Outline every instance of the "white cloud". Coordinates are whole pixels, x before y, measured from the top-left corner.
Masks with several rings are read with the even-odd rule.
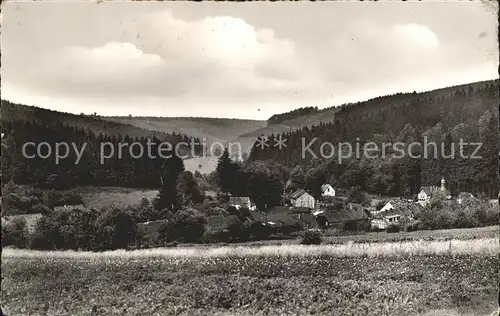
[[[81,108],[110,106],[110,113],[122,111],[162,115],[222,115],[260,117],[306,105],[326,106],[398,91],[419,90],[496,77],[497,51],[494,33],[495,25],[477,8],[464,10],[465,6],[434,4],[449,15],[446,21],[430,7],[425,13],[421,6],[386,4],[356,6],[352,4],[308,5],[264,5],[258,11],[246,6],[218,4],[166,4],[144,5],[121,3],[108,4],[16,3],[3,6],[6,16],[2,23],[2,95],[20,102],[50,106],[72,103]],[[461,17],[473,13],[472,25],[464,28]],[[222,109],[226,107],[232,110],[213,112],[212,108]]]
[[[413,23],[407,24],[398,24],[393,27],[393,31],[395,36],[394,41],[403,49],[412,50],[417,52],[422,51],[427,52],[431,52],[437,49],[439,45],[439,42],[437,37],[430,28],[426,26]]]
[[[73,78],[89,81],[95,80],[102,81],[130,80],[138,76],[143,78],[148,74],[165,66],[164,62],[160,56],[153,54],[147,54],[140,50],[134,45],[130,43],[109,42],[102,46],[98,47],[71,47],[63,48],[58,56],[47,57],[47,61],[57,70],[60,70],[59,75],[64,76],[68,76],[66,70],[71,69]],[[53,63],[57,60],[57,64]]]

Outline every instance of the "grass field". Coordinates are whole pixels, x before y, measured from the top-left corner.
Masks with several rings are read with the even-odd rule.
[[[488,226],[486,227],[460,229],[442,230],[424,230],[409,232],[390,233],[384,232],[372,232],[356,235],[334,236],[324,236],[322,241],[326,244],[342,244],[350,242],[355,243],[369,243],[415,241],[421,240],[428,241],[465,240],[477,239],[500,238],[500,226]],[[266,240],[246,243],[243,245],[250,246],[275,245],[289,245],[298,244],[300,240],[294,239],[286,240]]]
[[[497,287],[499,242],[497,237],[470,240],[433,241],[307,246],[294,245],[253,247],[234,247],[176,248],[96,253],[84,252],[39,252],[5,249],[2,255],[2,308],[7,315],[145,315],[490,315],[497,306]]]
[[[81,187],[75,190],[77,193],[81,195],[85,206],[90,207],[94,207],[98,209],[116,206],[125,207],[129,205],[135,205],[139,204],[142,198],[147,198],[151,203],[158,193],[158,190],[140,189],[132,189],[117,187]]]

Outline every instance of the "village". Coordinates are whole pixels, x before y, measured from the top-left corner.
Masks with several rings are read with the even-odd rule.
[[[441,199],[443,203],[453,203],[462,204],[466,200],[479,200],[468,192],[462,192],[454,198],[446,187],[446,183],[443,177],[439,186],[422,186],[415,200],[401,197],[385,198],[378,197],[370,198],[362,204],[350,202],[343,189],[336,189],[331,185],[326,183],[321,186],[321,198],[315,199],[312,194],[303,189],[299,189],[292,192],[283,194],[282,205],[271,207],[266,212],[259,210],[249,197],[229,197],[229,205],[239,210],[246,210],[246,218],[249,223],[258,222],[262,225],[273,229],[277,231],[289,233],[295,229],[302,229],[333,234],[341,232],[346,233],[356,233],[370,231],[387,231],[391,232],[417,230],[419,226],[418,214],[431,203],[432,198]],[[209,229],[213,231],[224,231],[228,229],[229,222],[224,220],[224,216],[216,215],[207,218]],[[214,192],[206,192],[206,195],[216,196]]]
[[[406,197],[391,197],[357,191],[357,196],[344,188],[335,188],[329,183],[321,184],[319,193],[308,192],[305,188],[298,188],[290,179],[285,183],[279,204],[274,206],[259,208],[249,196],[233,196],[228,192],[210,190],[200,191],[200,202],[194,207],[202,213],[201,232],[192,229],[194,218],[180,224],[179,228],[184,233],[176,233],[168,238],[164,230],[171,230],[176,221],[168,213],[154,211],[154,203],[143,197],[138,204],[119,207],[115,204],[103,208],[108,210],[119,209],[129,214],[142,235],[140,247],[164,246],[167,241],[188,240],[198,243],[239,242],[273,239],[287,239],[300,237],[309,231],[323,236],[354,235],[370,232],[406,232],[425,229],[440,229],[477,227],[490,224],[492,216],[480,216],[485,208],[490,209],[498,200],[487,201],[467,192],[462,192],[454,197],[447,188],[446,181],[442,178],[439,185],[422,186],[413,199]],[[48,207],[40,207],[35,196],[18,197],[14,194],[9,194],[7,207],[18,205],[28,207],[27,212],[2,216],[2,227],[20,220],[26,223],[26,234],[34,234],[39,220],[58,214],[85,214],[92,211],[94,207],[77,194],[54,192]],[[475,212],[477,219],[475,223],[462,210],[464,204]],[[16,184],[7,184],[6,190],[15,192]],[[183,239],[178,234],[192,235]],[[117,196],[115,200],[119,199],[123,200],[125,196]],[[446,216],[451,217],[454,222],[450,222]]]

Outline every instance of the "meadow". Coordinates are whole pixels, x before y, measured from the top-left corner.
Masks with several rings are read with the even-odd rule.
[[[252,247],[185,247],[126,251],[122,250],[98,253],[84,252],[42,252],[5,248],[2,254],[2,308],[6,315],[427,315],[489,315],[496,309],[499,244],[498,237],[466,240],[432,241],[409,241],[386,243],[353,243],[312,246],[292,245]]]
[[[142,189],[136,189],[117,187],[94,187],[90,186],[88,187],[81,187],[74,190],[76,192],[81,195],[84,203],[88,207],[93,207],[97,209],[113,207],[113,206],[124,207],[131,205],[138,205],[143,198],[147,198],[151,203],[158,194],[158,190]]]
[[[362,233],[355,235],[331,235],[327,232],[324,233],[323,244],[342,244],[350,242],[355,243],[383,243],[409,241],[436,241],[459,240],[487,239],[492,238],[500,238],[500,228],[497,224],[492,226],[458,229],[425,230],[421,230],[408,232],[389,233],[385,232],[372,232]],[[281,240],[269,240],[255,241],[236,245],[254,246],[271,245],[290,245],[297,244],[301,241],[297,239],[285,239]]]

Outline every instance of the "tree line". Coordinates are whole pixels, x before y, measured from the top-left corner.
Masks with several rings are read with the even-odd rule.
[[[69,126],[61,122],[54,122],[50,124],[41,124],[36,121],[17,120],[13,121],[3,121],[2,130],[5,134],[2,140],[2,181],[5,183],[11,180],[18,184],[32,184],[41,188],[56,189],[66,189],[76,186],[94,185],[99,186],[115,186],[137,188],[159,188],[161,169],[165,159],[158,155],[159,146],[163,142],[167,142],[174,147],[181,142],[191,143],[192,138],[182,134],[166,134],[161,138],[155,136],[151,137],[140,136],[97,134],[90,130],[83,127],[77,127]],[[53,150],[58,142],[64,142],[76,147],[85,149],[79,161],[75,151],[70,149],[68,157],[56,162],[53,156],[44,159],[37,155],[32,159],[25,157],[22,152],[23,146],[28,142],[39,144],[43,142],[48,143]],[[140,143],[145,152],[141,155],[126,147],[120,157],[117,152],[121,143],[131,144],[136,142]],[[101,164],[101,145],[110,142],[115,149],[115,153]],[[181,148],[181,154],[191,154],[191,147]],[[194,145],[194,154],[200,154],[202,150],[200,145]],[[151,156],[146,152],[150,141]],[[195,144],[200,144],[199,139],[194,138]],[[170,154],[163,151],[164,156]]]
[[[423,185],[438,185],[442,176],[447,180],[448,188],[454,194],[464,191],[496,197],[498,193],[497,167],[500,139],[498,131],[498,80],[495,80],[422,93],[395,94],[349,105],[343,105],[334,118],[316,125],[280,134],[268,135],[268,143],[272,144],[280,137],[287,140],[287,148],[281,149],[272,146],[261,148],[256,142],[249,156],[249,161],[262,161],[271,160],[290,168],[300,165],[306,173],[315,173],[333,185],[346,188],[358,185],[368,192],[393,195],[414,195]],[[347,142],[353,145],[359,142],[361,149],[366,142],[374,142],[378,144],[401,142],[408,145],[412,142],[424,143],[424,139],[442,146],[445,154],[449,155],[454,147],[456,154],[454,158],[443,158],[440,146],[435,160],[434,155],[434,147],[429,147],[428,158],[412,158],[407,155],[401,159],[394,159],[394,152],[389,151],[385,157],[378,156],[374,158],[360,157],[352,157],[338,164],[338,154],[328,159],[316,158],[308,154],[302,158],[303,141],[307,144],[316,138],[317,139],[311,147],[312,152],[319,153],[321,144],[325,142],[336,144]],[[480,159],[461,158],[458,153],[458,144],[461,138],[466,142],[482,143],[481,149],[475,154],[483,157]],[[471,154],[475,147],[466,147],[464,153],[466,157]],[[411,150],[415,157],[422,153],[419,148]]]

